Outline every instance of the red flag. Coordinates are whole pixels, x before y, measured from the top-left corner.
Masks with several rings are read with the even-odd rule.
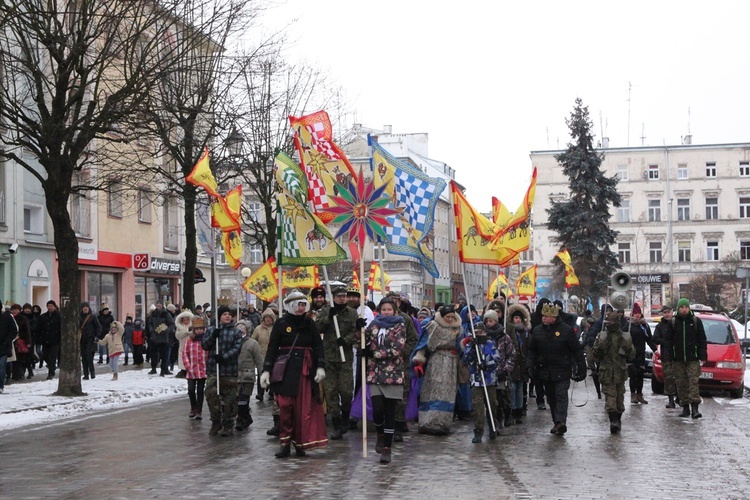
[[[360,250],[357,242],[351,241],[349,243],[349,248],[354,267],[356,268],[360,266],[361,255],[360,254]]]

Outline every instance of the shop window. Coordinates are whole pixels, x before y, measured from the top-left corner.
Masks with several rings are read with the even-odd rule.
[[[88,293],[86,299],[90,304],[91,310],[96,314],[98,314],[101,304],[106,303],[109,307],[114,318],[119,321],[124,321],[118,315],[119,292],[118,285],[118,275],[113,273],[86,272],[86,277]]]

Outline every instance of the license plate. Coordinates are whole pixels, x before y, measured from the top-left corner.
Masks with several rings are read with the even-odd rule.
[[[713,379],[714,377],[714,376],[713,372],[701,372],[700,377],[702,379]]]

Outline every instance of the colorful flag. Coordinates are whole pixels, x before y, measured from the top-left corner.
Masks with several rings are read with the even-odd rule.
[[[493,248],[490,243],[495,232],[496,225],[472,207],[468,202],[456,183],[451,181],[451,187],[455,220],[456,220],[456,236],[459,248],[459,257],[462,262],[469,263],[498,265],[504,266],[518,254],[508,249],[501,247]],[[481,232],[477,227],[482,227]]]
[[[359,290],[361,290],[361,283],[358,276],[356,269],[353,269],[352,288]]]
[[[222,197],[221,195],[217,195],[211,205],[211,223],[212,227],[221,228],[222,232],[236,231],[240,230],[241,216],[242,186],[240,185],[227,193],[226,197]]]
[[[239,231],[223,231],[221,237],[221,244],[225,254],[226,261],[233,269],[237,269],[241,264],[241,259],[243,256],[243,248],[241,235]]]
[[[275,178],[279,189],[283,190],[290,194],[296,200],[303,202],[307,200],[308,188],[307,179],[304,173],[294,160],[283,152],[279,152],[274,160]]]
[[[262,300],[266,302],[271,302],[279,296],[278,283],[278,269],[274,258],[270,257],[265,263],[246,279],[242,286],[246,292],[254,294]]]
[[[300,288],[313,288],[319,285],[319,274],[318,265],[304,267],[304,266],[297,267],[290,271],[282,271],[282,287],[285,289]]]
[[[376,262],[372,262],[369,272],[368,281],[368,291],[376,291],[383,292],[382,288],[381,270],[380,266]],[[386,277],[385,280],[386,291],[388,291],[391,280],[390,276],[386,273],[382,271],[382,276]]]
[[[518,296],[523,296],[534,297],[536,294],[536,287],[537,265],[534,265],[522,273],[516,281],[516,290]]]
[[[190,174],[186,177],[186,181],[194,185],[202,187],[212,196],[219,196],[218,191],[218,185],[210,168],[209,159],[209,152],[207,147],[206,147],[203,154],[195,164]]]
[[[571,258],[567,249],[564,249],[555,255],[560,259],[564,266],[565,272],[565,282],[566,288],[571,288],[572,286],[576,286],[581,285],[576,275],[573,267]]]
[[[510,288],[506,277],[503,272],[500,272],[496,278],[492,283],[488,289],[486,297],[486,300],[493,300],[494,296],[498,291],[498,289],[503,292],[508,299],[514,295],[511,288]]]
[[[325,210],[331,206],[328,194],[338,195],[337,183],[347,186],[357,176],[346,156],[333,141],[332,128],[328,114],[323,110],[301,117],[289,117],[291,127],[294,131],[294,139],[308,183],[308,199],[312,202],[314,212],[320,216],[326,222],[330,222]]]
[[[354,269],[358,268],[360,264],[361,255],[359,246],[356,241],[350,241],[348,245]]]
[[[505,248],[508,252],[519,254],[529,248],[531,239],[530,223],[531,221],[531,211],[535,195],[537,176],[537,170],[535,166],[532,176],[532,179],[524,198],[521,204],[502,231],[496,235],[492,242],[493,248]]]

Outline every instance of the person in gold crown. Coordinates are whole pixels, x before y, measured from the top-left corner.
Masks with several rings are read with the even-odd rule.
[[[528,375],[532,378],[542,381],[554,424],[550,433],[562,436],[567,432],[567,418],[568,392],[571,376],[577,381],[583,380],[586,376],[586,365],[582,347],[578,340],[572,327],[562,322],[559,317],[559,309],[553,304],[544,304],[541,311],[542,323],[533,329],[527,352],[526,366]],[[576,371],[571,373],[575,363]]]

